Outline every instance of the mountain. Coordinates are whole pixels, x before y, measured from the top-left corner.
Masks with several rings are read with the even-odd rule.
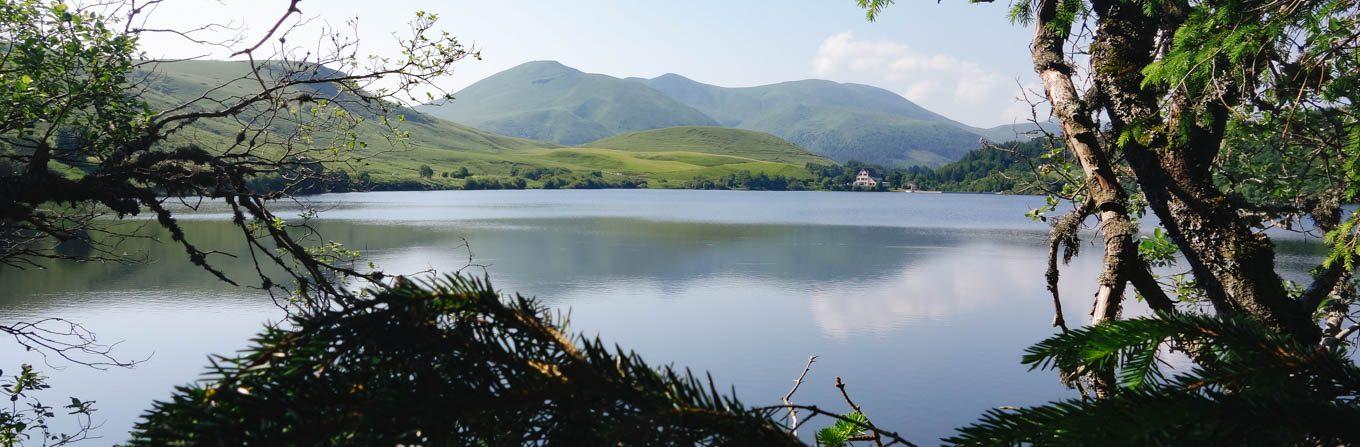
[[[1057,135],[1061,134],[1061,125],[1055,121],[1047,121],[1038,124],[1027,122],[998,126],[986,129],[979,129],[979,133],[985,137],[990,141],[997,142],[1005,142],[1027,140],[1043,136],[1045,132]]]
[[[435,117],[415,109],[401,109],[402,127],[409,135],[400,146],[389,143],[377,119],[366,120],[356,131],[368,145],[368,158],[347,168],[351,177],[371,179],[371,187],[411,189],[468,187],[475,180],[482,184],[571,187],[580,183],[586,187],[634,185],[643,180],[651,187],[689,187],[698,179],[716,180],[749,174],[811,179],[807,164],[831,164],[830,160],[804,147],[836,141],[827,152],[843,159],[874,160],[872,148],[889,148],[889,160],[905,160],[900,164],[942,165],[955,159],[931,146],[974,144],[984,133],[999,141],[1033,124],[1022,124],[977,130],[958,136],[961,125],[879,88],[822,81],[802,81],[739,89],[715,87],[670,75],[652,79],[616,80],[604,89],[649,92],[634,95],[704,116],[698,109],[708,109],[716,118],[703,121],[734,127],[684,126],[629,132],[609,132],[609,136],[575,147],[502,135]],[[157,109],[179,104],[204,94],[219,100],[248,95],[259,86],[239,79],[250,71],[244,62],[194,61],[162,64],[151,73],[152,85],[139,93]],[[206,147],[225,147],[235,139],[239,124],[226,120],[202,120],[174,137]],[[555,72],[574,71],[554,64],[529,64]],[[783,138],[746,127],[776,129],[793,137]],[[435,178],[421,178],[418,174],[424,164],[436,172]],[[473,178],[454,176],[465,167]],[[804,141],[803,148],[787,140]]]
[[[626,132],[681,126],[721,126],[766,132],[839,162],[855,160],[890,166],[938,166],[957,159],[979,146],[980,139],[1002,142],[1016,140],[1025,129],[1021,124],[987,129],[968,126],[926,109],[890,91],[876,87],[819,80],[805,80],[742,88],[728,88],[701,83],[677,74],[667,74],[652,79],[615,77],[585,73],[550,60],[525,63],[482,80],[455,94],[455,99],[419,106],[416,110],[495,133],[572,145],[577,145]]]
[[[626,132],[687,125],[717,125],[713,120],[701,112],[641,84],[599,74],[588,74],[552,61],[537,61],[523,64],[479,81],[456,93],[453,101],[442,101],[416,107],[419,111],[441,118],[504,135],[575,145]]]
[[[822,80],[805,80],[742,88],[727,88],[701,83],[673,73],[642,81],[647,85],[681,102],[692,106],[712,116],[725,126],[737,127],[743,121],[778,108],[785,107],[792,103],[812,107],[840,108],[891,114],[919,120],[950,122],[958,126],[965,126],[913,103],[890,91],[876,87],[857,84],[845,84]]]
[[[697,82],[676,74],[667,74],[651,79],[638,81],[709,115],[725,126],[768,132],[837,161],[855,160],[892,166],[915,165],[937,166],[956,159],[979,145],[983,130],[970,127],[928,110],[894,93],[877,87],[820,80],[806,80],[743,88],[725,88]]]
[[[617,185],[621,179],[641,179],[656,187],[683,187],[697,177],[714,179],[741,171],[807,178],[806,163],[831,163],[772,135],[726,128],[685,127],[627,134],[599,142],[601,147],[564,147],[554,143],[500,135],[442,119],[410,109],[398,110],[405,118],[400,127],[410,135],[398,146],[387,141],[385,129],[374,119],[367,120],[355,130],[368,147],[366,159],[351,166],[350,177],[361,175],[372,180],[371,188],[388,189],[450,188],[465,187],[469,180],[443,176],[466,168],[475,179],[495,179],[512,182],[516,178],[529,180],[529,187],[543,186],[549,177],[568,187],[576,180],[589,181],[591,185]],[[242,81],[242,76],[251,72],[247,63],[235,61],[186,61],[167,63],[133,74],[138,79],[148,77],[150,87],[137,93],[154,108],[161,109],[181,104],[203,95],[220,100],[249,95],[258,90],[258,84]],[[175,134],[170,144],[192,143],[211,148],[230,146],[240,128],[238,123],[223,119],[200,120],[191,127]],[[675,104],[672,100],[644,86],[629,82],[630,86]],[[423,179],[418,176],[421,165],[429,165],[436,173],[434,178]],[[287,133],[286,127],[275,131]]]
[[[519,154],[559,147],[550,143],[504,136],[428,116],[411,109],[397,111],[406,118],[400,127],[411,134],[401,145],[394,145],[386,139],[387,131],[376,120],[368,119],[355,130],[374,154],[357,169],[367,172],[378,182],[413,180],[421,164],[467,166],[473,169],[498,171],[506,158]],[[156,109],[180,104],[206,94],[208,98],[225,99],[250,95],[259,90],[258,84],[246,81],[243,77],[251,72],[248,63],[240,61],[181,61],[159,64],[154,68],[133,74],[137,77],[148,76],[150,87],[139,95]],[[175,137],[206,146],[224,146],[235,137],[240,128],[238,123],[223,118],[199,121]],[[317,88],[322,94],[333,86],[322,85]],[[283,125],[277,125],[276,132],[289,132]]]

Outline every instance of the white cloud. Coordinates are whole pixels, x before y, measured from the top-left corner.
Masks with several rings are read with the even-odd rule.
[[[843,32],[829,37],[822,42],[813,61],[813,69],[816,76],[839,81],[871,84],[892,90],[923,106],[957,120],[980,126],[988,126],[1015,121],[1020,110],[1015,107],[1015,98],[1019,91],[1014,79],[992,71],[978,63],[951,55],[920,51],[907,44],[890,40],[860,40],[852,32]],[[1024,117],[1028,117],[1028,105],[1023,105]]]
[[[938,82],[928,80],[924,81],[912,82],[901,94],[908,99],[913,101],[920,102],[926,100],[931,93],[938,90],[940,86]]]

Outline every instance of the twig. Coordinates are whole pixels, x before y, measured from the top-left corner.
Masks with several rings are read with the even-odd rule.
[[[844,399],[852,409],[864,417],[866,422],[871,426],[873,425],[865,412],[861,408],[861,407],[852,400],[845,389],[845,385],[838,375],[835,379],[835,387],[839,389]],[[881,437],[877,431],[871,431],[872,435],[871,439],[873,440],[878,447],[883,447],[884,445],[881,440]]]
[[[898,445],[904,445],[910,447],[918,447],[917,445],[901,437],[898,433],[884,430],[875,426],[870,423],[857,421],[831,411],[824,410],[817,406],[813,405],[807,405],[790,404],[786,405],[781,405],[753,408],[757,411],[772,411],[786,409],[800,409],[808,412],[815,416],[824,416],[839,421],[843,421],[861,428],[863,430],[869,431],[880,435],[889,439],[891,441],[883,446],[887,447]]]
[[[790,400],[802,384],[812,365],[818,357],[815,355],[811,355],[808,360],[804,370],[794,382],[794,384],[790,391],[782,398],[782,401],[788,409],[789,414],[791,434],[796,437],[798,425],[797,416],[797,410]]]
[[[262,46],[273,36],[277,33],[282,26],[289,17],[302,12],[298,8],[298,4],[301,0],[292,0],[289,5],[287,10],[278,20],[260,39],[255,45],[243,49],[236,52],[231,55],[233,57],[244,54],[249,55]]]
[[[1325,337],[1321,343],[1325,344],[1329,342],[1343,342],[1347,338],[1359,331],[1360,331],[1360,324],[1356,324],[1351,326],[1332,337]]]

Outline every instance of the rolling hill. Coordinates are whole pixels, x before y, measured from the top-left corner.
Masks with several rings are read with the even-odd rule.
[[[772,135],[760,132],[709,126],[686,126],[629,133],[607,138],[588,144],[590,147],[631,151],[641,153],[690,152],[771,162],[804,165],[808,163],[829,164],[829,160]]]
[[[379,183],[417,180],[418,169],[421,164],[467,166],[476,172],[505,173],[518,155],[559,147],[550,143],[503,136],[431,117],[409,109],[399,111],[406,119],[401,129],[410,132],[409,138],[399,144],[394,144],[386,139],[386,130],[374,120],[368,120],[356,130],[370,148],[363,153],[369,158],[354,170],[369,173]],[[134,73],[134,76],[149,76],[151,88],[139,94],[155,109],[183,103],[211,91],[209,97],[222,99],[242,96],[258,91],[258,84],[237,80],[250,70],[244,61],[183,61],[159,64],[153,71]],[[240,126],[227,120],[199,120],[191,127],[177,134],[172,143],[187,142],[207,146],[224,146],[234,138]]]
[[[438,117],[504,135],[575,145],[626,132],[687,125],[716,125],[714,121],[699,111],[678,102],[646,86],[604,75],[584,73],[553,61],[536,61],[520,65],[473,84],[455,94],[455,99],[418,106],[417,110]]]
[[[369,147],[364,153],[369,158],[352,167],[351,175],[365,174],[380,187],[403,187],[454,188],[464,186],[467,180],[441,176],[465,168],[475,177],[507,179],[530,171],[567,180],[593,176],[642,179],[654,187],[681,187],[696,177],[715,178],[741,171],[800,177],[808,176],[805,164],[831,162],[774,136],[756,132],[716,127],[683,127],[621,135],[586,147],[568,147],[548,142],[504,136],[438,118],[410,109],[402,109],[403,128],[410,136],[398,146],[389,142],[377,120],[368,120],[356,130]],[[227,98],[250,93],[258,84],[233,81],[250,69],[244,62],[191,61],[160,64],[154,71],[134,73],[134,77],[151,76],[150,88],[140,93],[153,107],[162,108],[182,103],[212,90],[210,97]],[[176,135],[173,144],[190,142],[208,147],[226,147],[235,137],[239,126],[225,120],[204,120]],[[437,173],[434,178],[421,179],[418,174],[421,165],[429,165]],[[541,186],[546,178],[535,173],[529,186]]]
[[[578,162],[598,166],[607,165],[646,175],[658,187],[683,187],[695,179],[713,179],[746,172],[806,179],[812,177],[806,168],[808,163],[829,165],[833,162],[772,135],[754,131],[710,126],[686,126],[628,133],[593,142],[578,148],[567,148],[554,151],[548,156],[558,160]]]
[[[724,125],[771,133],[837,161],[855,160],[891,166],[917,165],[936,166],[957,159],[978,146],[984,131],[957,122],[917,105],[894,93],[877,87],[820,80],[806,80],[743,88],[726,88],[701,83],[676,74],[667,74],[651,79],[634,79],[710,115]]]
[[[1061,125],[1057,122],[1051,120],[1037,124],[1030,122],[1021,122],[1014,124],[1002,125],[986,129],[980,129],[979,133],[985,137],[990,141],[997,142],[1005,142],[1027,140],[1042,136],[1045,131],[1056,135],[1061,135]]]
[[[928,110],[888,90],[870,86],[819,80],[803,80],[751,87],[729,88],[701,83],[673,73],[650,79],[617,77],[585,73],[550,60],[522,64],[478,82],[455,94],[455,99],[418,106],[416,110],[493,133],[574,145],[628,132],[689,125],[720,126],[766,132],[839,162],[855,160],[890,166],[938,166],[957,159],[978,146],[981,139],[1002,142],[1023,138],[1024,124],[986,129],[972,127]]]

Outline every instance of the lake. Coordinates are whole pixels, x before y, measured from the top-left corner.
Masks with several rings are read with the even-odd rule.
[[[1033,404],[1073,396],[1050,371],[1030,372],[1018,362],[1023,348],[1052,334],[1051,299],[1045,289],[1047,225],[1025,219],[1024,212],[1043,203],[1042,197],[946,194],[632,190],[530,191],[377,192],[309,197],[325,209],[317,226],[327,237],[359,250],[389,273],[458,269],[472,262],[485,267],[498,289],[535,296],[552,307],[570,311],[573,330],[636,350],[652,364],[673,364],[711,372],[720,385],[734,385],[739,398],[749,405],[777,404],[812,354],[819,357],[795,401],[845,410],[832,380],[839,375],[874,422],[927,445],[996,406]],[[100,445],[120,441],[151,400],[167,398],[174,387],[198,378],[208,354],[235,352],[267,321],[280,319],[280,311],[258,290],[232,287],[187,264],[181,250],[169,245],[130,240],[129,253],[145,253],[151,261],[137,264],[64,264],[40,271],[0,270],[0,322],[59,316],[82,323],[124,358],[147,360],[134,368],[98,371],[19,351],[12,342],[0,343],[0,365],[9,375],[20,362],[35,363],[53,378],[49,403],[69,395],[97,401]],[[1061,290],[1069,322],[1085,321],[1099,266],[1099,247],[1087,229],[1083,254],[1063,271]],[[208,248],[240,247],[225,214],[210,204],[185,219],[190,239]],[[1280,242],[1279,263],[1299,281],[1318,256],[1316,245],[1294,240]],[[232,277],[253,282],[247,264],[218,259]],[[1130,303],[1126,315],[1146,312],[1140,303]]]

